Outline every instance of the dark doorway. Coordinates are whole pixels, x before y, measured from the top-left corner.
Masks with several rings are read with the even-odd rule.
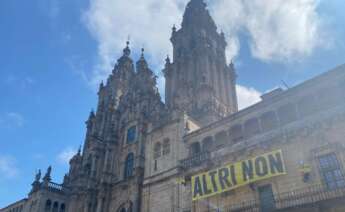
[[[273,212],[275,209],[274,195],[273,192],[272,187],[271,185],[267,185],[258,188],[260,203],[260,211],[263,212]]]

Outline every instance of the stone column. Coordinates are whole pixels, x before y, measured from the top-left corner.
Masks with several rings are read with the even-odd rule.
[[[98,198],[98,204],[96,212],[105,212],[103,211],[104,205],[104,198]]]
[[[91,176],[94,177],[95,170],[96,166],[96,160],[95,156],[92,157],[91,168]]]

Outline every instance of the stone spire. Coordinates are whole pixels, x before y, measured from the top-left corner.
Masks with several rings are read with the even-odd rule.
[[[165,60],[165,69],[169,69],[170,65],[171,65],[171,61],[169,56],[168,54]]]
[[[191,28],[199,30],[205,29],[204,30],[216,31],[217,29],[216,25],[209,13],[209,12],[206,7],[207,7],[206,3],[202,0],[191,0],[187,5],[183,18],[182,27],[183,29]]]
[[[166,97],[165,101],[169,108],[177,108],[185,111],[195,119],[202,123],[207,124],[218,120],[232,113],[237,112],[237,103],[234,74],[232,74],[231,69],[227,63],[225,53],[227,43],[226,43],[224,33],[218,33],[216,25],[207,9],[206,3],[202,0],[190,0],[185,10],[181,29],[174,28],[172,34],[171,41],[173,45],[173,63],[169,64],[170,60],[166,60],[166,65],[163,71],[166,79]]]
[[[122,80],[126,81],[130,81],[132,76],[134,75],[134,67],[132,59],[130,57],[131,51],[129,47],[130,42],[128,41],[126,42],[126,46],[123,50],[123,54],[118,60],[113,71],[113,74]]]
[[[93,109],[92,109],[90,113],[87,121],[85,122],[88,128],[91,129],[93,125],[93,121],[96,116],[95,117],[95,113]]]
[[[142,48],[141,51],[141,56],[136,65],[137,69],[137,83],[135,87],[141,91],[152,91],[155,93],[157,92],[156,83],[156,78],[157,78],[154,73],[149,67],[144,55],[144,48]]]
[[[39,169],[35,176],[35,179],[33,183],[32,184],[32,188],[30,193],[32,193],[38,190],[39,190],[41,183],[40,184],[41,176],[41,170]]]
[[[45,175],[43,178],[43,182],[46,184],[51,181],[51,174],[52,168],[53,167],[49,166]]]
[[[99,92],[101,92],[104,88],[104,84],[103,80],[102,80],[99,86]]]
[[[89,116],[89,120],[93,120],[91,119],[95,118],[95,113],[93,109],[92,109]]]
[[[148,69],[148,65],[144,55],[144,51],[145,51],[143,47],[141,50],[141,54],[140,58],[137,63],[137,70],[138,72],[147,70]]]
[[[123,51],[123,56],[129,57],[131,52],[130,48],[129,47],[130,42],[128,40],[126,43],[126,46]]]
[[[41,178],[41,170],[39,169],[35,177],[35,182],[40,182]]]
[[[80,156],[81,156],[81,152],[82,146],[81,144],[78,149],[77,155]]]

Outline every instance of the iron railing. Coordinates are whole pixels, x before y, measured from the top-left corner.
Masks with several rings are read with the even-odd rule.
[[[55,192],[63,192],[63,188],[64,189],[62,184],[58,184],[53,182],[49,182],[47,188],[49,190]]]
[[[180,166],[184,169],[186,169],[194,167],[199,166],[204,163],[210,160],[210,153],[208,152],[201,152],[201,153],[193,155],[190,157],[180,161]]]
[[[292,208],[297,207],[308,205],[312,205],[319,202],[334,199],[341,198],[345,198],[345,187],[340,187],[331,189],[324,185],[316,185],[305,188],[299,189],[293,191],[281,193],[275,195],[273,200],[267,200],[272,201],[275,206],[275,210],[278,211],[282,209]],[[232,205],[228,205],[224,211],[231,212],[260,212],[260,201],[257,199],[248,199],[248,200]]]

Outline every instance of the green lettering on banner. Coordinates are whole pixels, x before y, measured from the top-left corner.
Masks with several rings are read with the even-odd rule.
[[[204,194],[207,195],[212,193],[212,189],[211,191],[208,187],[206,176],[206,175],[205,173],[202,177],[203,187]]]
[[[231,177],[233,185],[237,185],[237,181],[236,177],[235,166],[233,165],[231,165],[230,168]]]
[[[245,182],[249,180],[252,180],[254,176],[253,167],[253,162],[250,160],[246,160],[248,161],[243,161],[242,164],[243,179]]]
[[[194,187],[193,198],[197,198],[198,196],[202,197],[203,195],[202,188],[200,180],[200,178],[198,175],[194,180]]]
[[[219,179],[219,182],[222,188],[222,190],[224,190],[231,187],[232,186],[230,181],[229,180],[229,170],[226,168],[223,168],[219,169],[218,175]]]
[[[261,157],[256,158],[255,161],[255,171],[257,176],[262,177],[266,176],[268,173],[268,165],[265,157],[259,156]]]
[[[282,158],[280,153],[276,153],[274,158],[274,155],[270,155],[268,156],[270,165],[270,170],[272,174],[280,173],[284,173],[284,166]]]
[[[192,187],[193,201],[206,198],[227,191],[258,181],[263,180],[282,175],[286,174],[282,152],[282,150],[277,150],[250,159],[241,161],[226,165],[222,167],[208,171],[192,176]]]
[[[211,176],[211,180],[213,187],[213,192],[217,192],[218,190],[218,189],[216,181],[216,176],[218,172],[217,170],[215,171],[209,172],[210,178]]]

